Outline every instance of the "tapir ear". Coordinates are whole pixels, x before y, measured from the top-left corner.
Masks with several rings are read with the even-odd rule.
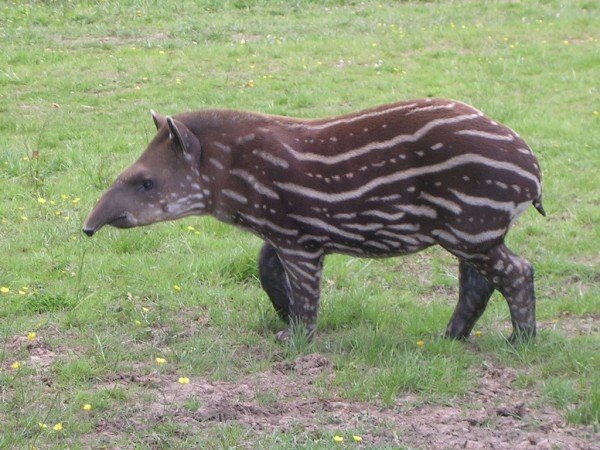
[[[173,141],[175,150],[181,158],[187,161],[192,161],[194,155],[200,156],[199,155],[201,147],[198,138],[182,123],[174,119],[170,115],[165,118],[169,128],[169,138]]]
[[[158,114],[153,110],[150,111],[157,130],[159,130],[161,127],[165,122],[165,116],[160,115]]]

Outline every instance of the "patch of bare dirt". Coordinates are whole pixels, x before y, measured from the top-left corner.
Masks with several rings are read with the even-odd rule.
[[[156,386],[157,395],[154,401],[144,404],[140,401],[138,410],[131,419],[142,424],[152,424],[172,417],[195,433],[222,424],[234,424],[243,426],[256,435],[271,435],[276,432],[301,434],[307,437],[327,431],[352,435],[362,430],[363,445],[388,445],[418,448],[517,449],[599,449],[600,435],[590,427],[573,427],[566,424],[559,413],[550,406],[539,406],[538,397],[531,391],[516,388],[513,384],[518,373],[514,370],[483,363],[479,372],[480,380],[472,394],[446,405],[432,404],[413,394],[402,395],[392,407],[332,397],[331,391],[322,391],[329,387],[335,375],[333,364],[324,355],[312,354],[299,357],[291,363],[278,363],[265,372],[249,375],[234,382],[192,378],[188,384],[180,384],[174,375],[156,374],[147,376],[119,375],[112,381],[121,384],[135,383],[147,386],[149,382]],[[112,428],[107,422],[99,431]]]
[[[26,336],[16,335],[9,339],[5,346],[6,355],[4,363],[6,369],[16,361],[22,362],[27,361],[28,366],[39,369],[43,369],[49,367],[54,361],[56,357],[56,353],[46,341],[37,337],[31,341]]]
[[[150,42],[158,42],[166,40],[169,38],[169,32],[158,31],[157,32],[146,36],[81,36],[77,37],[65,36],[53,36],[52,39],[55,43],[71,46],[87,46],[93,44],[102,44],[123,45]]]
[[[592,314],[580,316],[568,313],[562,313],[559,318],[548,321],[542,321],[538,322],[538,329],[545,329],[555,331],[559,331],[563,333],[567,336],[588,335],[600,333],[600,314]]]

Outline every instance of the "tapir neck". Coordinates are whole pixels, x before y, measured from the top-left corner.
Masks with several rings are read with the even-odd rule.
[[[274,175],[284,176],[285,171],[291,166],[284,156],[285,146],[293,141],[291,124],[300,122],[295,119],[232,111],[204,111],[185,115],[180,118],[198,137],[202,145],[202,154],[200,162],[199,175],[206,199],[207,212],[228,223],[239,223],[242,218],[248,216],[258,217],[270,210],[270,214],[281,209],[280,198],[276,192],[272,183]]]

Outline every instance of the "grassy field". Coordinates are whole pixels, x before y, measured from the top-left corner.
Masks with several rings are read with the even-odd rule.
[[[522,442],[566,448],[591,448],[599,442],[600,402],[600,6],[594,1],[479,2],[297,1],[14,1],[0,7],[0,447],[278,448],[311,447],[449,448],[475,443],[511,449]],[[510,322],[505,301],[496,293],[469,342],[452,342],[440,338],[457,299],[457,263],[437,247],[409,257],[373,261],[331,255],[326,262],[318,337],[311,343],[278,344],[272,336],[282,328],[257,280],[256,257],[261,241],[209,218],[194,218],[126,231],[106,229],[90,240],[80,232],[83,219],[112,179],[138,156],[155,132],[148,110],[169,114],[200,108],[234,108],[305,117],[329,116],[398,100],[425,96],[448,97],[468,102],[518,131],[535,151],[543,169],[545,219],[529,209],[509,236],[508,245],[535,264],[540,334],[534,344],[515,348],[506,343]]]

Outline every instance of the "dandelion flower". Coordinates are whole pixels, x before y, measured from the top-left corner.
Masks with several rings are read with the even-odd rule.
[[[27,336],[28,340],[32,341],[35,340],[36,336],[36,333],[34,332],[28,332]]]
[[[61,422],[58,423],[53,426],[54,431],[60,432],[61,430],[62,432],[63,426]]]
[[[38,197],[37,201],[39,202],[37,203],[44,204],[46,203],[46,199],[42,197]]]
[[[141,321],[137,320],[135,320],[135,324],[138,326],[141,326],[142,325]]]
[[[176,84],[181,84],[181,79],[177,78],[176,79]]]
[[[24,215],[20,216],[20,219],[24,221],[27,221],[28,219],[28,217]]]
[[[188,226],[185,228],[189,231],[195,231],[195,228],[192,226]]]
[[[483,334],[483,332],[479,330],[476,330],[474,333],[475,336],[477,337],[481,337]]]
[[[188,377],[181,377],[178,379],[178,383],[183,384],[189,384],[190,380]]]
[[[4,286],[3,286],[1,287],[0,288],[0,292],[4,294],[6,294],[10,292],[10,289],[8,287]]]
[[[344,439],[342,436],[336,435],[333,438],[334,442],[337,443],[343,443]]]
[[[420,340],[416,342],[416,345],[420,348],[422,348],[424,345],[424,341],[422,340]]]
[[[76,197],[78,198],[74,198],[72,201],[73,204],[76,204],[80,202],[80,198]]]
[[[363,439],[362,438],[362,437],[358,435],[354,435],[353,438],[356,443],[361,443]]]
[[[166,363],[166,359],[160,357],[156,357],[155,360],[158,365],[162,365]]]
[[[88,411],[90,411],[92,409],[92,405],[90,404],[84,404],[83,406],[83,410]]]
[[[146,307],[142,307],[142,311],[145,312],[149,312],[149,308]]]
[[[39,422],[38,424],[40,428],[45,429],[48,427],[46,423]]]
[[[70,197],[69,196],[65,194],[61,194],[61,198],[62,200],[66,200]]]
[[[179,285],[175,284],[174,286],[173,284],[173,288],[176,292],[180,292],[181,291],[181,287]]]
[[[12,368],[10,369],[16,370],[20,369],[21,365],[19,361],[15,361],[10,367]]]

